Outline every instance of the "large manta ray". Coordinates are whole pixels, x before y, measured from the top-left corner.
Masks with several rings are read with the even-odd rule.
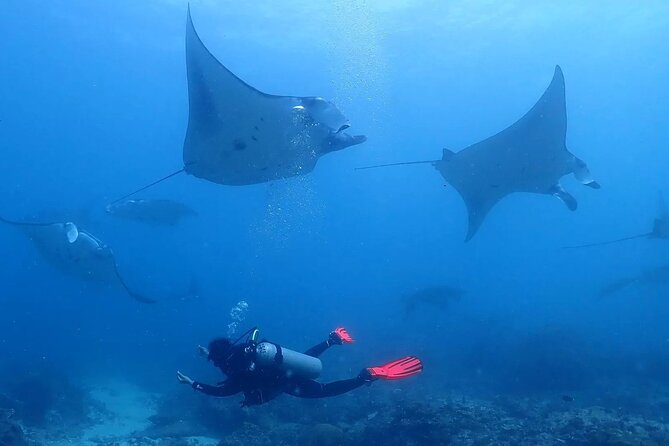
[[[189,102],[189,119],[183,149],[183,168],[116,201],[119,201],[184,171],[189,174],[223,185],[248,185],[297,176],[311,172],[322,155],[367,141],[364,135],[353,136],[343,132],[351,125],[334,104],[320,97],[279,96],[264,93],[244,82],[217,60],[204,45],[194,28],[189,7],[187,15],[186,44],[186,60]]]
[[[485,217],[495,204],[511,193],[522,192],[552,195],[562,200],[571,211],[577,208],[576,199],[562,188],[560,178],[572,172],[581,183],[594,188],[600,188],[599,184],[592,179],[585,163],[567,150],[566,143],[567,117],[566,112],[564,77],[560,67],[556,66],[552,81],[540,99],[525,115],[512,125],[495,135],[455,153],[444,148],[442,160],[387,164],[365,167],[361,169],[407,164],[431,163],[448,182],[460,193],[468,209],[469,223],[466,241],[470,240],[476,233]]]
[[[659,196],[659,209],[658,214],[653,223],[652,231],[612,240],[571,246],[566,246],[565,248],[571,249],[591,247],[608,245],[630,240],[643,238],[667,240],[669,239],[669,209],[665,201],[663,194],[660,191]]]
[[[0,221],[9,224],[20,227],[31,239],[49,264],[67,275],[74,276],[87,281],[108,284],[117,280],[131,298],[144,303],[155,303],[155,301],[132,290],[126,283],[120,273],[113,253],[111,249],[90,233],[79,228],[73,222],[40,223],[11,221],[0,216]]]

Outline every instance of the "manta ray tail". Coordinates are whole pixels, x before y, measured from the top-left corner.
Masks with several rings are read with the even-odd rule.
[[[602,246],[621,242],[630,240],[644,238],[649,237],[653,235],[652,233],[644,233],[646,234],[641,234],[633,236],[626,237],[618,239],[601,242],[592,243],[580,245],[569,246],[565,246],[564,249],[576,249],[589,247]]]
[[[16,225],[23,225],[27,223],[25,223],[15,221],[9,220],[1,216],[0,217],[0,221],[7,224]]]
[[[432,163],[432,164],[442,161],[440,160],[425,160],[423,161],[418,161],[404,162],[385,164],[376,165],[360,167],[355,168],[355,170],[361,170],[377,168],[403,165],[422,164],[427,164]]]
[[[53,224],[51,223],[46,223],[26,222],[22,222],[10,220],[0,216],[0,222],[2,222],[8,224],[22,226],[49,226]]]
[[[115,204],[138,193],[150,188],[179,174],[185,171],[185,167],[184,167],[172,173],[138,189],[115,200],[109,204],[111,205]]]
[[[118,264],[114,261],[114,267],[115,273],[119,281],[128,294],[130,296],[134,299],[140,302],[148,304],[153,304],[157,302],[152,299],[146,297],[134,291],[127,285],[119,271]]]

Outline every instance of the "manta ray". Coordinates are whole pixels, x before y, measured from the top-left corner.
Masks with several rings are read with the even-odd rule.
[[[362,135],[352,136],[345,132],[351,124],[332,102],[319,97],[282,96],[265,93],[243,81],[221,63],[206,47],[195,30],[189,8],[186,27],[186,60],[189,108],[189,117],[183,149],[183,168],[130,194],[122,197],[119,201],[182,172],[222,185],[252,185],[307,174],[315,168],[317,162],[323,155],[365,142],[367,138]]]
[[[146,297],[132,290],[126,283],[121,275],[115,258],[111,249],[90,233],[81,229],[71,222],[42,223],[13,221],[0,217],[1,222],[20,227],[31,239],[49,264],[67,275],[77,277],[86,281],[109,284],[117,280],[131,298],[143,303],[155,303],[155,300]]]
[[[196,216],[197,212],[185,204],[171,200],[163,199],[126,199],[107,206],[105,211],[111,215],[117,217],[149,224],[174,226],[180,222],[182,218],[190,216]]]
[[[482,141],[467,147],[456,153],[444,148],[441,160],[405,162],[364,167],[357,169],[365,169],[398,165],[431,163],[445,180],[457,190],[465,202],[468,212],[468,229],[466,237],[467,242],[475,235],[489,211],[502,199],[512,193],[521,192],[552,195],[560,199],[571,211],[577,208],[577,200],[561,186],[560,179],[571,172],[582,184],[597,189],[601,186],[591,178],[587,165],[566,148],[567,121],[564,77],[560,67],[556,66],[551,83],[536,104],[519,120],[504,130]]]
[[[652,231],[616,239],[599,242],[570,246],[564,247],[570,249],[583,248],[608,245],[630,240],[643,238],[669,240],[669,209],[665,201],[663,194],[660,191],[659,196],[659,209],[658,214],[653,223]]]
[[[638,285],[651,284],[660,285],[669,283],[669,265],[668,265],[646,270],[637,276],[622,278],[604,287],[601,292],[602,297],[608,296],[632,285]]]
[[[415,313],[416,310],[423,307],[431,307],[432,310],[444,310],[454,301],[458,300],[466,293],[462,289],[449,286],[436,286],[421,289],[402,297],[402,302],[404,306],[405,317],[408,317]]]

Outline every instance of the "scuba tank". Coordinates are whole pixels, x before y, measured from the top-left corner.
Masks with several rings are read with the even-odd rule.
[[[245,355],[252,361],[249,370],[254,370],[256,366],[265,367],[276,368],[284,372],[288,377],[297,376],[308,379],[314,379],[320,376],[322,369],[322,364],[320,359],[292,350],[283,347],[277,344],[266,341],[258,342],[259,330],[257,327],[253,327],[238,338],[232,345],[236,345],[246,337],[246,341]]]
[[[319,377],[322,370],[322,364],[320,359],[288,349],[274,343],[263,341],[255,346],[255,353],[254,358],[256,364],[262,367],[276,367],[285,372],[287,376],[297,376],[309,379],[314,379]]]

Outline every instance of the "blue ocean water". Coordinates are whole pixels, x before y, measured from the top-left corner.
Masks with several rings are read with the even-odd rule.
[[[642,239],[582,250],[566,250],[564,246],[649,232],[657,213],[658,190],[669,192],[668,169],[669,61],[669,5],[665,2],[539,2],[368,0],[230,2],[203,0],[189,2],[194,23],[205,45],[230,70],[261,91],[280,95],[321,96],[333,100],[350,120],[352,133],[368,135],[367,143],[324,156],[309,175],[250,186],[222,186],[182,174],[143,193],[142,198],[167,198],[184,202],[199,213],[174,227],[154,227],[111,218],[103,212],[108,202],[181,167],[181,153],[188,117],[184,40],[187,2],[179,0],[116,1],[112,2],[5,0],[0,17],[0,128],[3,144],[1,216],[17,220],[49,216],[76,220],[113,247],[119,266],[131,285],[160,302],[141,306],[117,288],[96,287],[64,275],[45,262],[29,239],[14,226],[0,226],[0,373],[13,377],[46,367],[94,389],[97,381],[120,380],[157,393],[180,392],[174,375],[178,368],[211,383],[221,379],[218,372],[198,359],[195,346],[227,333],[231,322],[238,322],[238,334],[256,324],[269,339],[302,350],[325,338],[334,327],[344,325],[355,335],[356,343],[325,358],[324,380],[352,377],[362,368],[409,354],[422,358],[425,373],[399,385],[407,402],[444,398],[450,395],[520,395],[549,400],[567,394],[584,406],[610,404],[631,411],[653,407],[652,396],[669,390],[668,283],[638,283],[604,299],[599,291],[609,283],[666,265],[669,247],[664,240]],[[547,195],[513,194],[495,206],[472,241],[464,243],[468,215],[460,195],[428,164],[355,172],[365,165],[441,158],[442,147],[456,152],[507,127],[529,110],[549,84],[556,63],[565,73],[568,122],[567,147],[587,164],[602,189],[585,188],[569,175],[561,181],[580,203],[575,213]],[[407,318],[402,296],[442,284],[467,291],[444,308],[426,305]],[[241,300],[249,305],[241,322],[230,313]],[[182,297],[191,282],[198,284],[197,296]],[[360,405],[359,400],[337,399],[339,407]],[[637,395],[628,408],[617,395]],[[374,395],[385,383],[376,383],[365,395]]]

